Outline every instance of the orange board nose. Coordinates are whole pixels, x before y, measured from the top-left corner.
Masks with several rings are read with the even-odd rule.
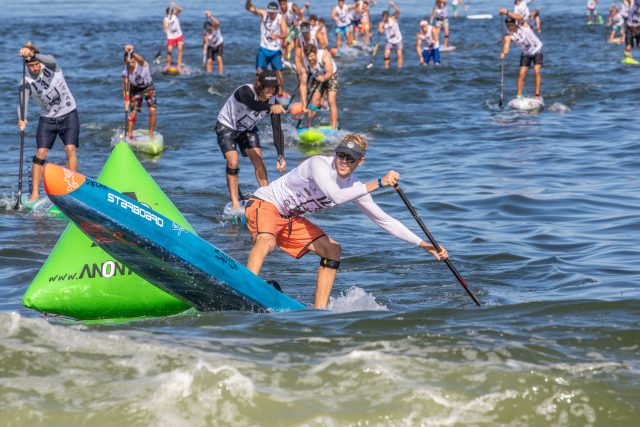
[[[47,163],[44,168],[44,185],[46,193],[50,195],[63,195],[71,193],[82,185],[86,178],[85,176],[55,164]]]

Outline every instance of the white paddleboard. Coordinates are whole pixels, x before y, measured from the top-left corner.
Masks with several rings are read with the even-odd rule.
[[[511,100],[508,104],[510,108],[522,111],[534,111],[543,109],[545,104],[543,99],[527,98],[516,99]]]
[[[490,14],[477,14],[475,15],[469,15],[468,14],[467,19],[474,20],[478,20],[493,19],[493,16]]]
[[[456,50],[456,46],[451,46],[452,45],[448,46],[440,46],[439,48],[440,52],[448,52]]]
[[[164,143],[162,134],[158,132],[154,132],[154,138],[150,140],[148,130],[144,129],[133,130],[133,139],[126,138],[126,141],[133,150],[150,154],[158,154],[164,150]]]

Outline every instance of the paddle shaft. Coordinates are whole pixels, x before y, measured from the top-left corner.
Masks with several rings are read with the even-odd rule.
[[[504,99],[504,60],[502,57],[501,62],[501,75],[500,88],[500,92],[499,107],[501,108],[503,107]]]
[[[24,150],[24,130],[20,130],[20,145],[18,187],[17,200],[13,210],[20,210],[22,207],[22,190],[23,172]],[[23,60],[22,81],[22,85],[20,93],[20,120],[26,120],[26,114],[25,110],[26,104],[25,96],[26,92],[26,64]]]
[[[156,63],[160,63],[160,60],[162,56],[162,49],[165,42],[164,37],[163,40],[162,39],[161,44],[157,54],[156,55],[153,62]],[[170,20],[173,15],[173,8],[170,8],[169,14],[169,18]],[[166,38],[166,33],[165,36]]]
[[[306,103],[308,109],[309,105],[309,104],[319,85],[319,83],[314,79],[313,78],[311,89],[309,94],[307,97],[307,101]],[[296,129],[300,128],[301,123],[303,119],[304,118],[300,118],[297,123],[296,125]]]
[[[127,62],[127,76],[125,77],[125,81],[123,89],[124,93],[123,97],[125,102],[124,128],[125,138],[127,137],[128,130],[129,114],[130,90],[129,69],[129,65]],[[131,53],[128,53],[127,59],[130,61]]]
[[[397,183],[394,187],[410,212],[437,252],[442,250],[427,228],[406,196],[398,184]],[[443,260],[459,282],[461,284],[477,306],[481,305],[477,298],[469,288],[465,280],[458,272],[449,259]]]

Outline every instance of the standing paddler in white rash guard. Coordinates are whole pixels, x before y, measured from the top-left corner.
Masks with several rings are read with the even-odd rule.
[[[306,160],[294,169],[265,187],[260,187],[246,205],[245,213],[247,224],[254,240],[254,245],[249,255],[247,268],[258,275],[266,256],[278,247],[295,258],[300,258],[310,251],[320,256],[314,307],[318,309],[326,309],[340,263],[341,249],[340,245],[302,215],[318,210],[337,206],[352,201],[368,218],[395,237],[422,248],[439,260],[446,259],[449,255],[444,248],[438,253],[432,245],[424,241],[398,221],[387,214],[373,201],[370,193],[380,188],[395,185],[401,176],[392,170],[379,180],[362,183],[353,172],[364,162],[368,142],[362,135],[348,134],[335,149],[335,156],[316,155]]]

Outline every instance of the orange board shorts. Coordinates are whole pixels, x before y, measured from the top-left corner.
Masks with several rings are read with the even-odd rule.
[[[283,218],[273,204],[259,199],[251,198],[245,208],[245,214],[247,225],[255,242],[257,235],[263,233],[267,233],[276,237],[276,243],[279,248],[294,258],[300,258],[309,252],[308,245],[326,234],[320,228],[304,218],[300,217]]]

